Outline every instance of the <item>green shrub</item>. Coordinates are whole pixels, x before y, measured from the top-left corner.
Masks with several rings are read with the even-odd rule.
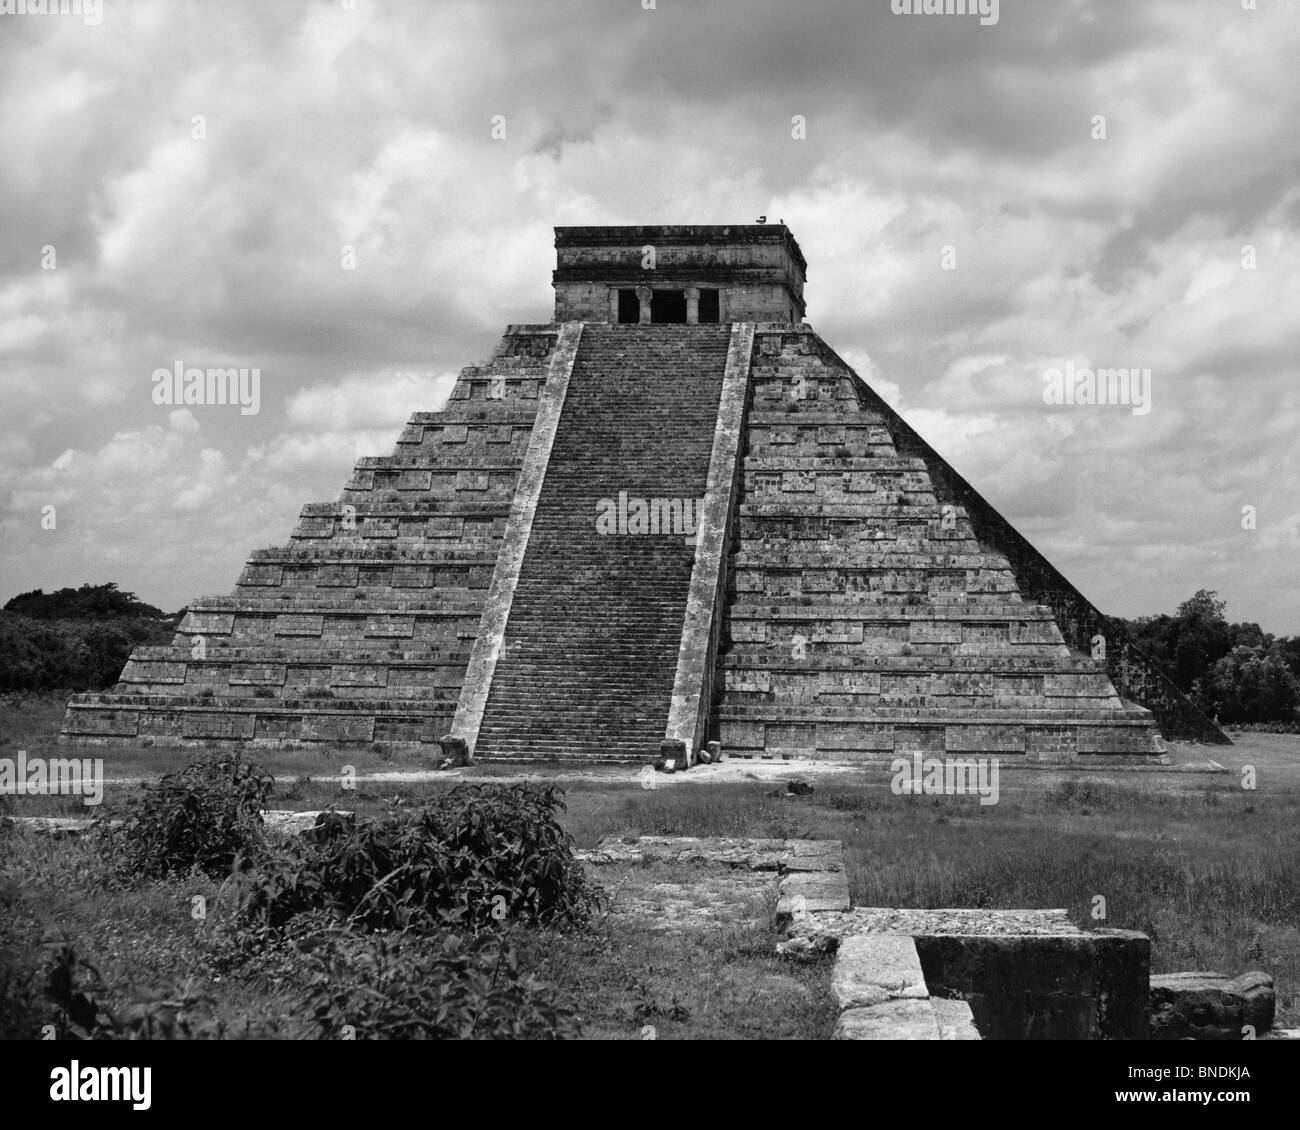
[[[144,798],[137,803],[121,826],[105,828],[109,852],[119,872],[131,878],[154,878],[195,868],[214,878],[228,874],[238,857],[252,855],[263,846],[261,810],[273,787],[273,779],[252,762],[245,761],[236,753],[221,753],[207,760],[192,763],[182,771],[164,775],[157,783],[144,785]]]
[[[360,934],[337,928],[321,939],[308,958],[308,1005],[321,1037],[383,1040],[458,1039],[559,1039],[580,1037],[582,1029],[574,1012],[555,998],[553,990],[519,969],[517,953],[498,936],[485,934],[467,938],[452,934],[427,937],[387,933]]]
[[[417,809],[395,804],[377,818],[360,822],[337,814],[323,814],[318,826],[260,861],[257,870],[242,877],[241,923],[245,929],[279,930],[303,912],[322,911],[366,929],[484,928],[505,923],[551,924],[584,922],[599,898],[572,852],[572,841],[556,817],[564,807],[558,786],[463,784],[444,792]]]

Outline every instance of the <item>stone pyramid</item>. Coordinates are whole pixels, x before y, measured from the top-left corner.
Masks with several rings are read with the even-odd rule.
[[[252,553],[232,595],[195,600],[170,647],[138,647],[112,690],[71,699],[61,740],[99,744],[365,744],[436,749],[450,735],[483,759],[692,760],[710,739],[732,756],[889,760],[899,753],[988,753],[1029,760],[1158,757],[1164,735],[1218,742],[1227,739],[1103,616],[855,374],[803,320],[806,261],[785,225],[556,228],[555,322],[508,326],[492,358],[462,371],[444,411],[414,414],[390,456],[361,459],[338,502],[306,505],[288,545]]]

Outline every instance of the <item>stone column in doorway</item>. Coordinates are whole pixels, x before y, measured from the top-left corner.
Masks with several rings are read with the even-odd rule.
[[[608,292],[609,320],[610,324],[617,324],[619,320],[620,293],[619,289],[615,287],[611,287]]]
[[[635,288],[640,305],[639,312],[639,322],[642,324],[648,324],[652,321],[651,308],[652,292],[651,288],[643,286],[639,286]]]
[[[693,325],[699,323],[699,304],[700,290],[696,287],[687,287],[684,291],[686,303],[686,322]]]

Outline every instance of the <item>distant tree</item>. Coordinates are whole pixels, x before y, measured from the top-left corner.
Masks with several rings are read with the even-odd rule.
[[[1200,619],[1210,621],[1225,622],[1226,601],[1218,599],[1217,591],[1200,589],[1190,598],[1178,606],[1176,618],[1184,620]]]
[[[1278,649],[1242,646],[1234,648],[1211,667],[1204,678],[1198,681],[1194,693],[1204,709],[1216,715],[1224,722],[1294,721],[1300,701],[1300,681]]]
[[[36,619],[101,619],[121,617],[144,617],[163,619],[167,617],[160,609],[140,601],[134,593],[121,591],[115,582],[96,585],[84,584],[78,588],[64,588],[48,594],[39,589],[13,597],[4,606],[4,611],[13,612]]]
[[[1276,642],[1276,650],[1288,664],[1293,673],[1300,677],[1300,636],[1284,637]]]

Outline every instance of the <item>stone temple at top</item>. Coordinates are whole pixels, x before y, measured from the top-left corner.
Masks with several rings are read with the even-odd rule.
[[[803,321],[806,262],[790,229],[782,225],[557,227],[554,321],[508,325],[492,358],[462,370],[444,410],[413,413],[390,455],[361,458],[338,501],[306,504],[287,544],[252,552],[232,594],[194,600],[171,646],[136,648],[114,689],[71,699],[62,738],[76,743],[427,746],[458,737],[477,759],[643,762],[667,755],[688,763],[712,740],[729,756],[889,760],[901,754],[988,754],[1029,761],[1157,758],[1166,736],[1224,742],[1221,732],[1013,527],[935,452]]]

